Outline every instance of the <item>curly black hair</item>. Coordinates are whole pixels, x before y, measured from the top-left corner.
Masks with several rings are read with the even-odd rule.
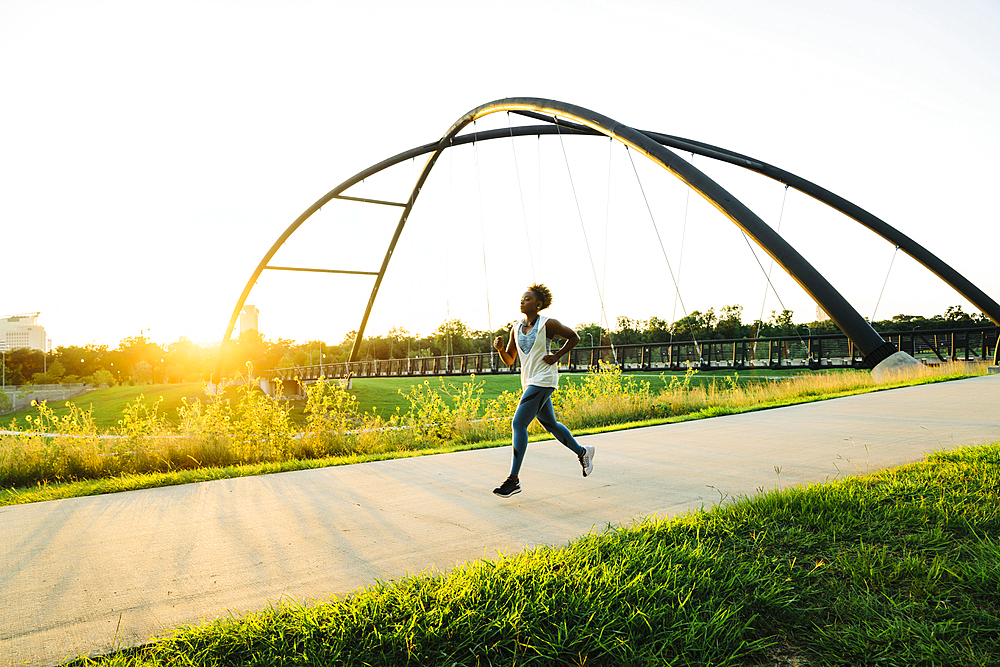
[[[552,295],[550,290],[543,284],[536,283],[528,286],[527,290],[534,292],[541,302],[541,306],[540,310],[547,308],[552,304]]]

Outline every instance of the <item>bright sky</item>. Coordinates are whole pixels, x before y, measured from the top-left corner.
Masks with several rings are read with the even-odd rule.
[[[116,343],[145,329],[157,342],[220,340],[245,282],[271,244],[303,210],[347,177],[391,155],[438,138],[464,112],[505,96],[538,96],[578,104],[633,126],[717,144],[787,169],[861,205],[931,250],[1000,301],[1000,215],[993,204],[1000,172],[1000,4],[993,2],[614,1],[473,3],[463,2],[72,2],[0,0],[0,315],[37,310],[54,344]],[[642,159],[636,168],[665,248],[659,246],[625,149],[599,137],[566,139],[529,137],[511,141],[485,142],[444,154],[414,210],[376,303],[368,332],[377,335],[396,325],[427,334],[449,314],[481,329],[514,319],[520,294],[535,272],[556,293],[551,315],[572,326],[602,318],[596,282],[602,284],[607,317],[681,317],[684,311],[742,303],[745,322],[779,307],[738,229],[670,176]],[[800,193],[788,191],[773,181],[698,157],[694,163],[745,202],[801,252],[866,316],[871,316],[893,257],[893,246]],[[260,329],[268,338],[339,340],[359,323],[372,283],[371,278],[266,271],[247,301],[260,307]],[[319,268],[377,270],[398,210],[335,202],[304,224],[272,263]],[[876,316],[941,313],[949,305],[972,306],[902,253],[896,257]],[[403,200],[422,160],[374,178],[350,194]],[[798,322],[815,319],[815,305],[775,267],[774,286]],[[679,279],[684,308],[677,304],[664,252]],[[571,187],[576,190],[593,262],[588,257]],[[507,114],[494,114],[478,127],[507,127]]]

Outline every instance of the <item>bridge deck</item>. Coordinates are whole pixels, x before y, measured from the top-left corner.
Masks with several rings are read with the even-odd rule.
[[[752,339],[675,340],[671,342],[574,348],[560,366],[560,372],[582,372],[599,364],[616,364],[624,371],[683,371],[692,367],[702,370],[791,369],[864,368],[860,353],[843,334],[828,334]],[[507,368],[494,352],[472,354],[372,360],[309,365],[260,371],[260,375],[271,382],[308,383],[320,378],[458,376],[474,374],[481,375],[518,373],[518,367]],[[898,348],[927,363],[939,363],[949,360],[992,360],[996,350],[1000,327],[990,325],[986,327],[887,333],[882,336]]]

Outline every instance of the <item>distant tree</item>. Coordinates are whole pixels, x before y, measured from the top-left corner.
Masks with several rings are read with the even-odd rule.
[[[67,374],[82,376],[90,375],[105,364],[105,359],[108,353],[108,349],[106,345],[89,344],[85,346],[70,345],[56,347],[53,354],[65,366]]]
[[[5,353],[8,369],[22,378],[16,383],[23,383],[33,376],[34,374],[43,372],[43,362],[44,358],[41,351],[29,348],[19,348]]]
[[[113,376],[109,371],[102,368],[94,372],[92,376],[92,381],[95,386],[99,387],[103,385],[112,386],[115,384],[115,380]]]
[[[620,315],[617,319],[617,327],[613,333],[613,337],[616,344],[621,345],[627,345],[642,343],[641,337],[639,332],[640,322],[636,320]]]
[[[270,341],[266,357],[266,365],[262,368],[275,368],[281,359],[288,354],[295,343],[293,340],[279,338],[274,341]],[[330,361],[329,354],[327,361]]]
[[[579,324],[575,329],[581,338],[580,346],[600,346],[606,343],[606,332],[597,324],[593,323]],[[604,338],[602,343],[602,334]]]
[[[59,384],[66,373],[65,368],[58,360],[54,360],[48,364],[46,370],[41,373],[32,374],[31,383],[36,385],[47,384]]]
[[[407,357],[409,351],[413,346],[414,341],[413,337],[407,329],[403,327],[393,327],[384,338],[385,342],[388,347],[388,354],[385,358],[403,358]]]
[[[238,366],[245,366],[246,362],[252,363],[255,368],[262,369],[268,367],[268,356],[270,345],[260,333],[255,328],[241,333],[237,341],[237,358],[232,361]]]
[[[641,335],[642,342],[649,343],[668,342],[670,337],[670,328],[668,322],[656,316],[652,316],[647,320],[641,323],[642,330]]]
[[[5,380],[7,385],[14,386],[25,384],[25,379],[21,371],[20,366],[12,366],[9,362],[6,366]]]
[[[451,319],[442,323],[434,333],[431,343],[431,348],[435,355],[466,354],[470,352],[471,331],[465,323],[458,319]]]
[[[161,365],[160,360],[166,356],[166,351],[159,345],[151,341],[144,332],[140,332],[137,336],[127,337],[121,340],[117,351],[123,365],[132,373],[139,366],[139,362],[145,362],[151,370],[147,381],[152,383],[152,367]],[[141,378],[132,377],[133,381],[139,384],[143,383]]]
[[[676,341],[678,338],[685,339],[689,339],[693,337],[699,340],[708,338],[714,333],[714,329],[717,319],[714,309],[711,308],[704,313],[697,310],[693,311],[688,315],[676,321],[673,326],[673,336]]]
[[[767,324],[770,336],[789,336],[797,334],[797,330],[793,321],[793,311],[785,309],[780,312],[773,310]]]
[[[956,326],[960,326],[973,323],[974,320],[972,316],[964,312],[961,305],[948,306],[944,314],[944,320]]]
[[[741,321],[743,307],[739,305],[729,305],[723,307],[720,311],[718,322],[715,325],[714,329],[716,337],[725,339],[738,338],[745,335],[745,328]]]
[[[147,385],[152,383],[152,365],[148,362],[144,360],[140,360],[134,364],[131,368],[130,378],[135,385]]]

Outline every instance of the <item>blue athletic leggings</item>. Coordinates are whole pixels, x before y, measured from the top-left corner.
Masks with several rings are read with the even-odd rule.
[[[529,385],[524,391],[512,421],[513,434],[512,438],[513,452],[511,475],[518,475],[528,443],[527,429],[532,419],[537,418],[541,425],[560,442],[576,454],[581,455],[586,451],[575,440],[567,428],[555,419],[551,398],[554,388]]]

